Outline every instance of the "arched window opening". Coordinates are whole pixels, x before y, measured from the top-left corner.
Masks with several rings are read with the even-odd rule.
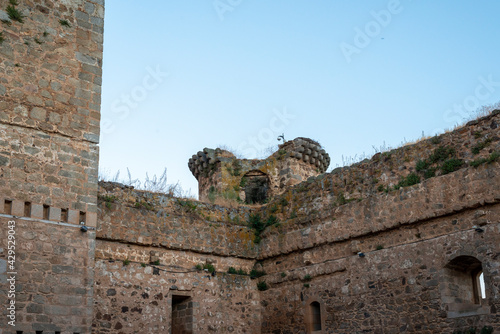
[[[258,203],[263,203],[267,200],[268,196],[269,186],[269,180],[268,175],[258,170],[254,170],[247,173],[242,177],[240,184],[244,190],[245,196],[245,203],[249,204]]]
[[[448,310],[448,316],[453,317],[468,316],[476,314],[487,314],[489,309],[486,304],[486,297],[487,293],[481,261],[472,256],[459,256],[451,260],[445,267],[441,291],[442,295],[442,299]]]
[[[312,323],[312,329],[313,331],[317,331],[322,330],[321,321],[321,308],[319,303],[315,301],[310,304],[310,308]]]

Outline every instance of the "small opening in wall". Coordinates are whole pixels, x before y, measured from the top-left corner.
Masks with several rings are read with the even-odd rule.
[[[263,203],[267,200],[269,188],[269,180],[268,175],[259,170],[254,170],[245,174],[242,178],[240,184],[243,188],[245,195],[245,203],[249,204],[258,203]]]
[[[16,334],[23,334],[23,331],[16,331]]]
[[[479,284],[481,295],[481,299],[485,299],[486,297],[485,285],[484,280],[484,275],[482,271],[479,276]]]
[[[319,303],[317,302],[313,302],[310,304],[312,319],[312,330],[314,331],[318,331],[322,330],[321,321],[321,308]]]
[[[172,321],[172,334],[179,334],[192,333],[193,329],[193,303],[190,296],[180,295],[172,295],[172,313],[171,317]]]
[[[82,211],[80,211],[79,220],[80,223],[83,222],[85,223],[86,221],[86,213]]]
[[[31,202],[25,202],[24,205],[24,216],[27,217],[31,217]]]
[[[64,222],[68,222],[68,209],[61,209],[61,221]]]
[[[36,331],[36,334],[43,334],[43,331]]]
[[[48,220],[49,219],[50,211],[50,206],[48,205],[43,205],[43,218],[44,220]]]
[[[488,314],[490,311],[487,300],[488,293],[488,277],[484,277],[488,274],[484,275],[481,261],[473,256],[465,255],[461,255],[451,260],[443,269],[443,279],[440,287],[442,300],[446,305],[448,309],[448,318],[454,318],[466,316],[484,314]]]
[[[55,331],[54,334],[61,334],[61,332],[59,331]]]
[[[472,278],[473,282],[472,282],[474,298],[474,303],[477,304],[482,304],[484,299],[486,298],[485,294],[486,294],[484,283],[484,277],[483,272],[481,267],[474,272],[472,274]]]
[[[10,214],[8,215],[12,214],[12,201],[10,200],[5,200],[4,205],[4,213],[6,214]]]

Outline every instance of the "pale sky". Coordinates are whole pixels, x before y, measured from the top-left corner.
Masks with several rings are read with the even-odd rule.
[[[119,170],[124,177],[127,166],[135,178],[161,173],[166,167],[170,183],[179,182],[197,196],[197,182],[187,167],[188,158],[205,147],[214,148],[224,145],[237,149],[246,159],[265,156],[270,146],[277,147],[277,136],[283,133],[288,141],[297,137],[308,137],[320,142],[332,158],[332,167],[373,155],[376,150],[391,147],[452,128],[470,115],[479,106],[500,101],[500,27],[498,23],[500,1],[384,1],[226,0],[152,1],[106,0],[100,157],[100,169],[111,176]]]

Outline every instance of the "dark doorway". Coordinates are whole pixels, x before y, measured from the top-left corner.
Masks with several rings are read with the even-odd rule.
[[[182,295],[172,295],[172,334],[192,334],[193,330],[193,304],[191,300],[191,297]]]
[[[241,183],[243,187],[245,194],[245,203],[249,204],[258,203],[263,203],[267,200],[268,196],[269,186],[269,179],[266,173],[256,170],[246,173],[243,177]]]

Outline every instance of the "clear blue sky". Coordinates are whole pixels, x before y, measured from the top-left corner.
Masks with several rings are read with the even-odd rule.
[[[500,101],[500,27],[498,23],[500,1],[393,1],[275,0],[271,1],[227,0],[152,1],[106,0],[104,50],[100,170],[112,175],[118,170],[125,176],[127,166],[135,178],[161,173],[167,167],[169,182],[177,182],[197,196],[197,182],[187,167],[189,157],[205,147],[215,148],[223,144],[235,148],[248,158],[265,155],[266,148],[278,144],[276,137],[283,132],[287,140],[302,136],[318,140],[331,156],[333,167],[360,155],[371,156],[381,146],[399,146],[402,142],[441,132],[461,122],[478,106]]]

